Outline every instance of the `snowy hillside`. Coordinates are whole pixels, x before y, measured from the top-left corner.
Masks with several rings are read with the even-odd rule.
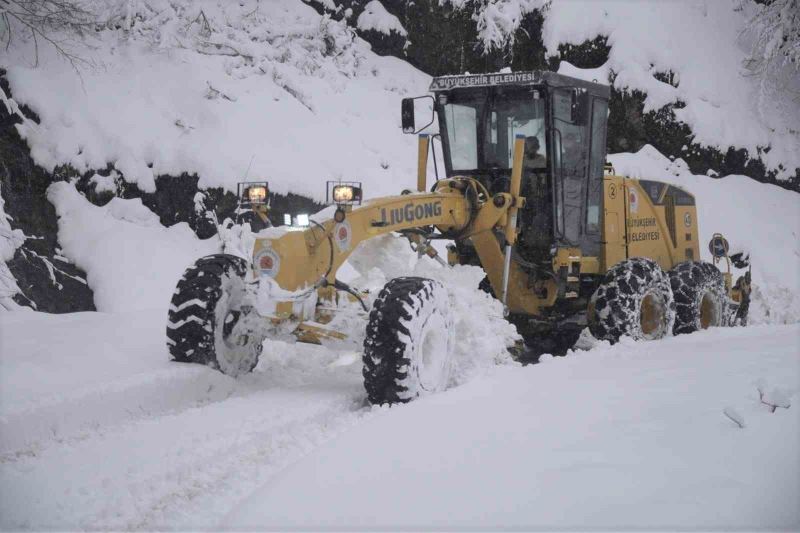
[[[326,180],[362,180],[371,196],[414,185],[414,139],[401,133],[399,107],[401,97],[426,93],[429,77],[396,58],[375,56],[346,24],[333,22],[297,0],[219,2],[214,0],[165,2],[131,2],[140,8],[117,29],[106,29],[73,46],[73,53],[94,63],[77,72],[50,47],[41,46],[38,67],[33,66],[32,45],[12,47],[0,60],[16,102],[35,111],[42,123],[26,120],[18,129],[30,146],[35,162],[51,172],[57,165],[69,164],[80,171],[103,169],[109,164],[146,192],[155,190],[154,176],[198,173],[201,188],[221,186],[231,190],[244,178],[268,180],[275,192],[292,192],[324,200]]]
[[[44,44],[35,56],[33,43],[19,38],[0,59],[16,103],[28,105],[42,120],[39,125],[28,119],[18,129],[30,146],[36,163],[49,170],[66,163],[81,171],[105,169],[109,163],[144,191],[154,191],[154,176],[197,172],[200,187],[222,186],[231,189],[245,176],[268,179],[277,193],[290,191],[322,199],[325,179],[354,179],[366,182],[366,193],[372,197],[413,185],[414,159],[408,154],[414,140],[399,130],[399,99],[404,96],[425,94],[430,77],[397,59],[374,55],[352,27],[403,34],[403,26],[377,0],[370,2],[357,21],[335,21],[297,0],[222,2],[215,0],[152,0],[148,2],[99,3],[98,19],[111,21],[84,41],[67,40],[67,50],[78,59],[79,73]],[[725,150],[729,146],[746,149],[785,179],[800,167],[800,107],[795,99],[800,72],[772,93],[744,68],[753,38],[746,24],[759,8],[749,1],[643,3],[517,0],[490,3],[476,15],[483,46],[489,49],[509,43],[525,14],[545,6],[542,39],[549,55],[558,55],[559,44],[576,44],[604,35],[610,48],[608,62],[593,75],[604,82],[612,75],[615,88],[645,92],[645,112],[676,103],[676,118],[690,127],[696,144]],[[464,0],[451,3],[466,10],[471,4]]]

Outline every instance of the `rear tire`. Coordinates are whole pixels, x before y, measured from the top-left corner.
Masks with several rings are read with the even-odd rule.
[[[698,330],[725,325],[726,307],[726,292],[722,273],[712,264],[705,262],[686,261],[677,265],[669,272],[671,287],[674,295],[676,306],[676,318],[673,329],[673,334],[691,333]]]
[[[172,298],[167,322],[167,344],[172,360],[207,365],[233,377],[252,371],[258,361],[262,345],[262,338],[252,335],[242,335],[234,329],[238,322],[244,319],[246,312],[239,307],[244,293],[244,281],[247,271],[247,262],[238,256],[216,254],[199,259],[187,269],[178,283]]]
[[[668,276],[655,261],[645,258],[631,258],[617,264],[608,271],[590,300],[588,312],[589,328],[594,337],[614,343],[626,334],[636,340],[652,340],[659,339],[671,333],[675,317],[675,304]]]
[[[419,396],[444,390],[448,385],[455,342],[453,320],[446,289],[439,283],[429,279],[414,277],[404,277],[390,280],[379,294],[370,313],[364,345],[363,370],[364,383],[370,403],[377,404],[407,402]]]

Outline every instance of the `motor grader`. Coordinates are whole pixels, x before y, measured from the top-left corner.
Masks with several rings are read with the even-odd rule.
[[[606,162],[606,135],[610,87],[550,72],[537,71],[436,77],[431,82],[430,95],[401,101],[403,132],[418,134],[417,190],[362,202],[361,183],[328,182],[328,208],[304,221],[308,225],[272,227],[259,231],[246,258],[222,254],[201,258],[184,273],[173,296],[167,326],[168,348],[173,360],[210,365],[233,377],[254,369],[266,338],[318,343],[346,337],[332,325],[337,311],[359,304],[367,321],[363,350],[363,376],[370,403],[403,402],[447,386],[453,346],[452,318],[445,287],[437,281],[415,277],[391,279],[367,308],[365,293],[336,279],[338,270],[361,242],[390,232],[405,236],[417,252],[438,258],[433,239],[448,240],[448,264],[479,265],[487,275],[481,287],[502,302],[508,320],[515,324],[531,352],[564,353],[586,326],[595,337],[615,342],[624,335],[647,341],[707,327],[745,323],[750,291],[749,271],[733,283],[729,265],[746,268],[748,259],[741,254],[729,257],[727,241],[719,234],[709,244],[715,264],[700,261],[697,212],[693,195],[669,183],[618,176]],[[240,201],[266,221],[267,183],[242,184]],[[427,164],[432,155],[436,176],[429,185]],[[438,134],[421,133],[438,118]],[[725,274],[716,267],[719,261],[726,264]]]

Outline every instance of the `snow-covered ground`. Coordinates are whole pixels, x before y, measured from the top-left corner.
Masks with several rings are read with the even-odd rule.
[[[790,528],[798,526],[800,326],[796,325],[719,329],[660,341],[599,346],[526,368],[511,364],[484,367],[467,382],[444,393],[391,409],[366,407],[358,354],[302,345],[268,344],[257,371],[236,381],[206,367],[168,362],[164,341],[164,315],[159,311],[57,315],[28,312],[0,314],[0,528],[69,529],[325,528],[522,527],[569,528]],[[773,412],[759,401],[759,387],[771,398],[792,403]],[[725,412],[744,423],[741,429]]]
[[[759,401],[758,387],[768,394],[797,397],[800,328],[793,326],[708,331],[655,343],[622,343],[523,368],[501,368],[462,387],[403,407],[375,411],[356,428],[319,449],[266,484],[224,520],[224,527],[255,529],[267,527],[400,528],[596,528],[623,529],[787,528],[800,525],[798,480],[800,428],[796,405],[773,412]],[[726,411],[743,423],[743,429],[725,415]]]

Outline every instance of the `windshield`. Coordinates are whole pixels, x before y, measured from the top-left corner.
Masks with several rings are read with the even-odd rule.
[[[493,168],[510,169],[513,162],[513,140],[518,133],[526,136],[526,162],[544,169],[545,132],[544,100],[536,97],[540,93],[527,89],[494,88],[467,94],[454,94],[442,108],[444,129],[449,146],[451,171],[473,171]]]

